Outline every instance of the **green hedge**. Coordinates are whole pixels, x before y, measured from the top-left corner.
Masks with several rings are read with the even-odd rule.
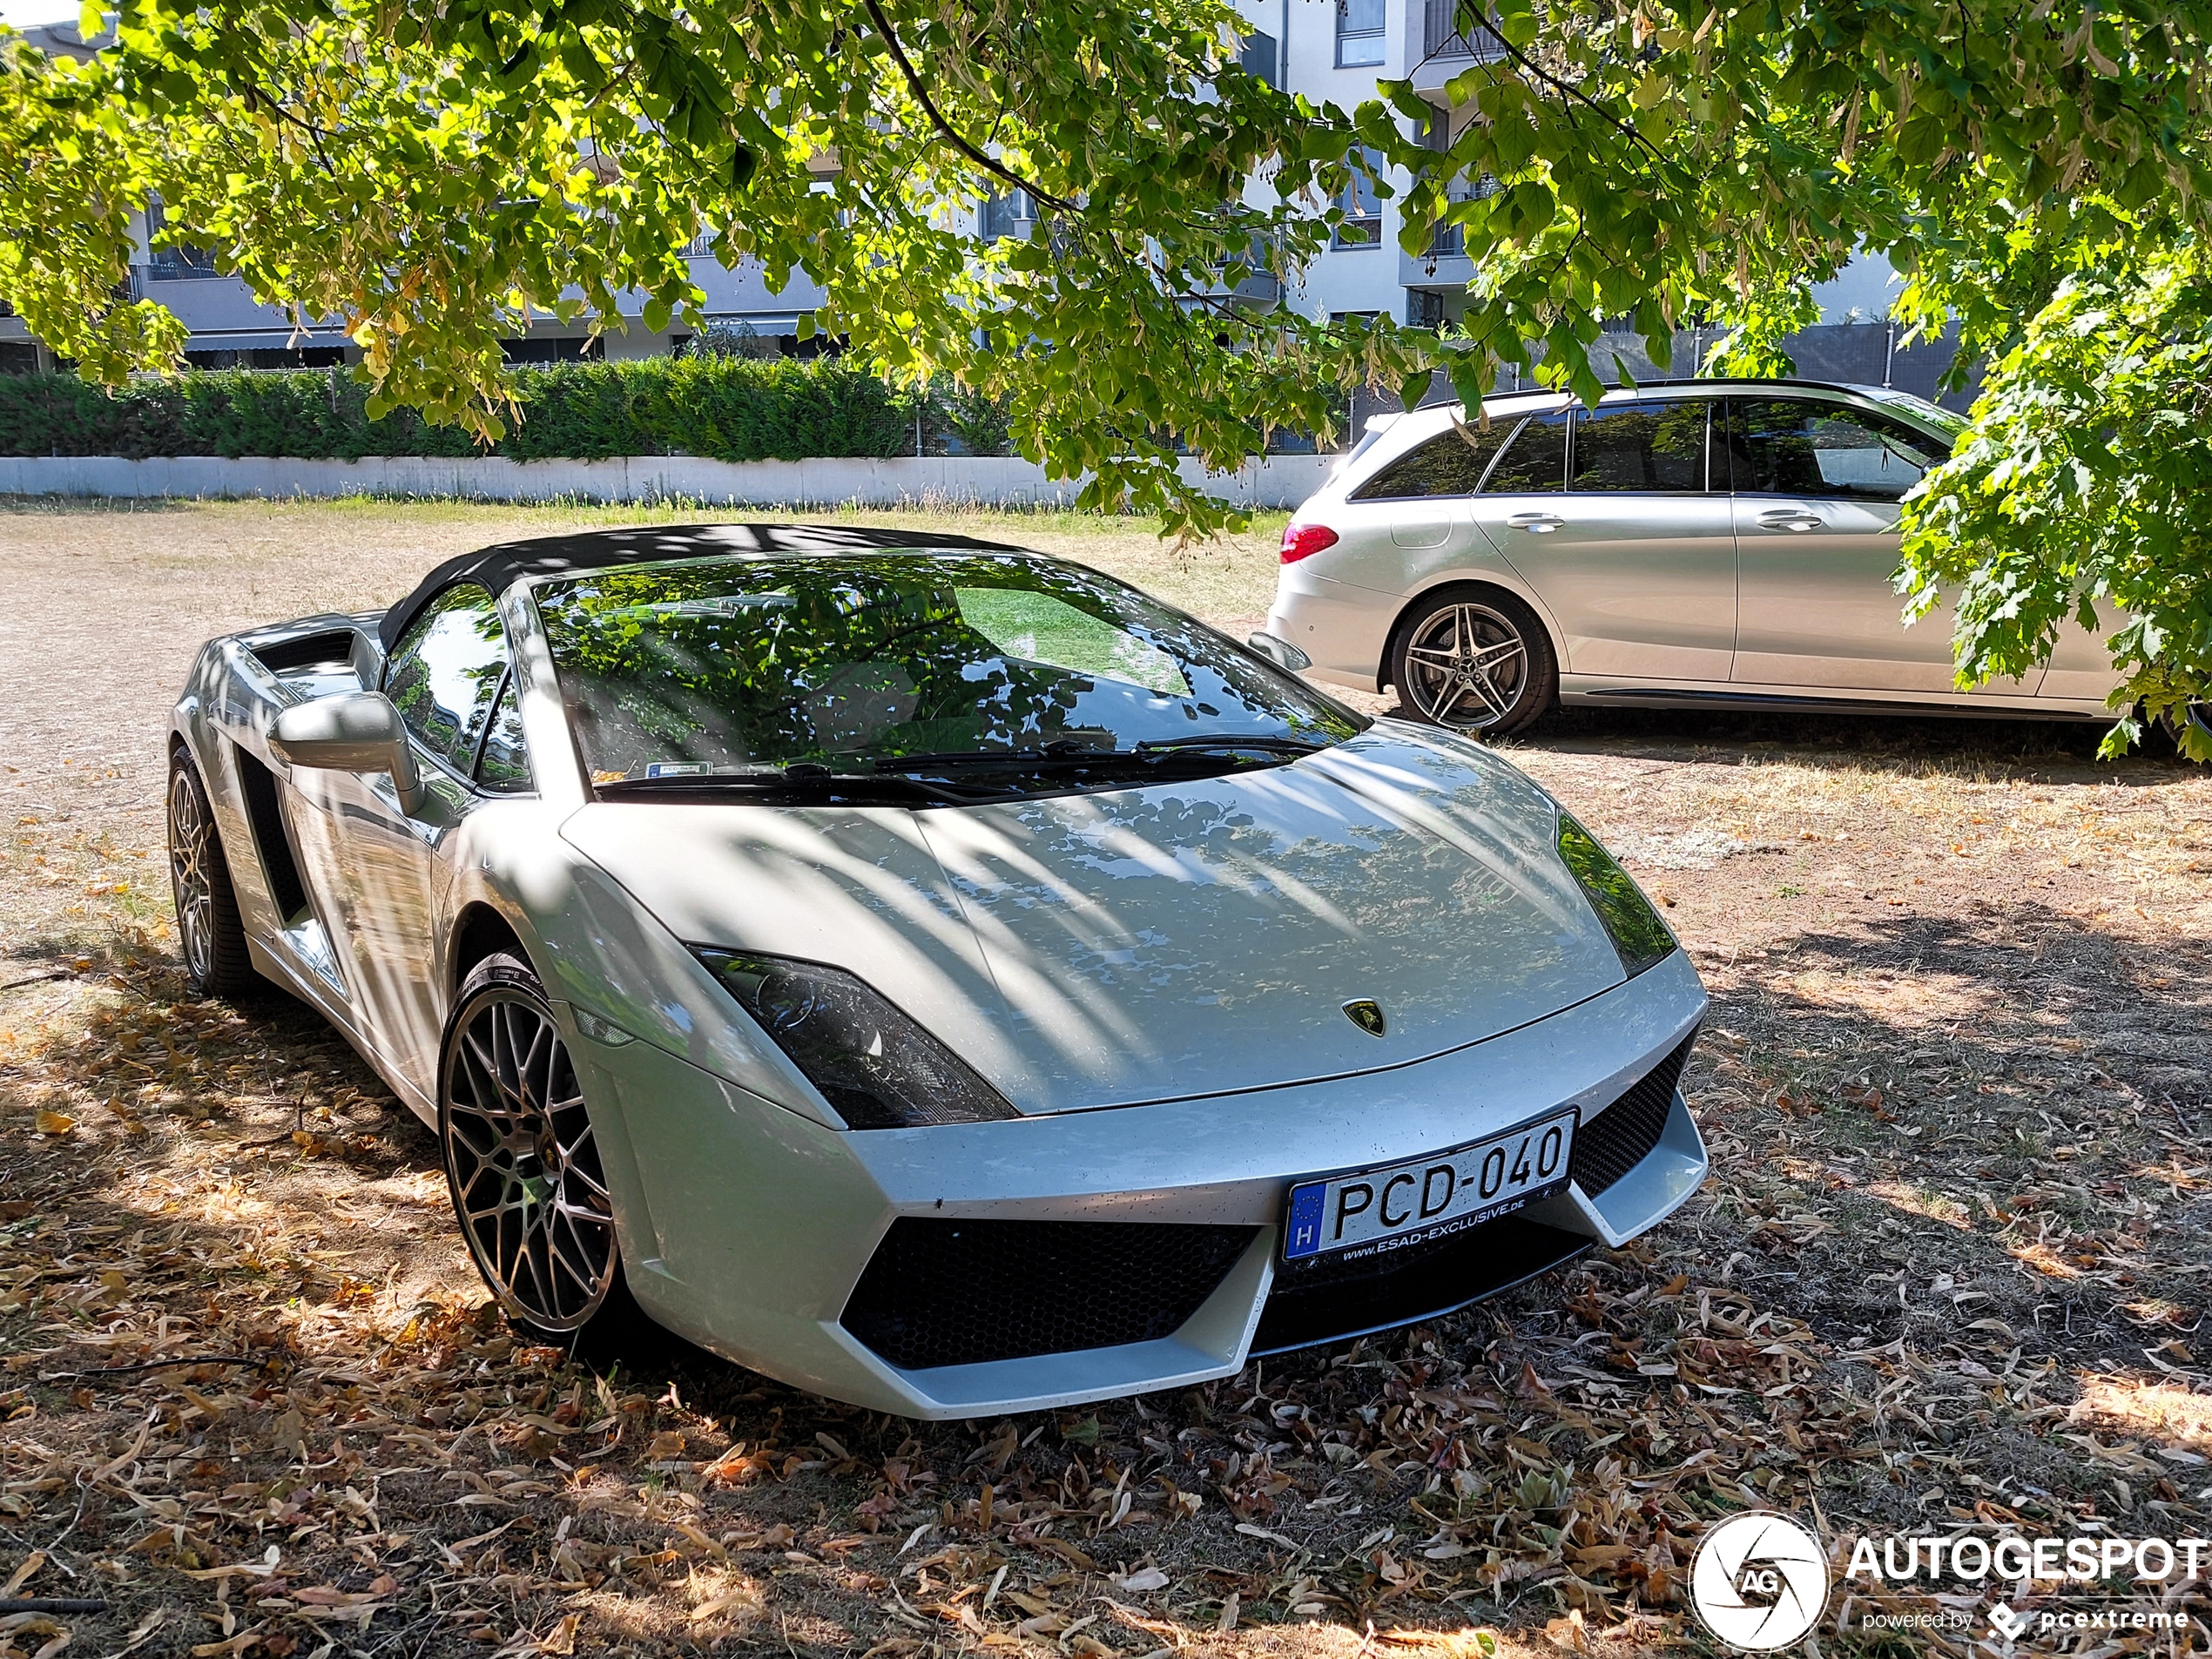
[[[521,460],[685,454],[728,461],[887,456],[914,454],[916,398],[831,359],[669,358],[516,369],[510,380],[523,414],[494,453]],[[196,371],[108,390],[65,374],[0,377],[0,455],[363,457],[389,455],[462,456],[482,452],[460,428],[429,425],[411,409],[368,419],[365,386],[347,369],[284,371]]]

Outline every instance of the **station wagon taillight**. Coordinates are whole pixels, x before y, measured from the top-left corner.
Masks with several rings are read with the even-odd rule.
[[[1333,529],[1325,525],[1293,521],[1285,527],[1280,553],[1281,563],[1289,564],[1319,552],[1337,543],[1339,538]]]

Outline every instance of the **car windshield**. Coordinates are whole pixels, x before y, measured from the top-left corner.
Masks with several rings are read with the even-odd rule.
[[[1079,568],[1019,555],[903,552],[782,559],[726,559],[615,569],[540,584],[534,596],[584,760],[599,786],[661,781],[706,787],[774,774],[796,778],[861,772],[961,778],[1034,768],[1014,792],[1070,786],[1049,774],[1109,765],[1113,755],[1188,765],[1211,750],[1234,764],[1274,764],[1353,735],[1366,721],[1182,615],[1106,577]]]

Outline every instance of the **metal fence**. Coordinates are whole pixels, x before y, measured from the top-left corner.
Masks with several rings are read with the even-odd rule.
[[[1903,330],[1885,321],[1819,325],[1792,336],[1784,343],[1800,379],[1889,388],[1914,394],[1963,414],[1969,408],[1981,384],[1980,365],[1971,365],[1966,388],[1957,392],[1939,392],[1938,384],[1958,349],[1956,329],[1905,347],[1898,342]],[[1618,355],[1636,383],[1692,378],[1715,337],[1713,330],[1685,330],[1676,335],[1672,367],[1662,369],[1653,364],[1638,334],[1607,333],[1591,350],[1592,361],[1601,381],[1609,386],[1622,383]],[[1400,409],[1398,395],[1362,387],[1354,395],[1345,446],[1364,430],[1368,417]],[[1501,374],[1494,395],[1541,389],[1538,381],[1507,371]],[[1439,374],[1420,402],[1424,408],[1455,401],[1450,383]]]
[[[1472,44],[1458,26],[1459,0],[1425,0],[1423,40],[1426,58],[1450,57],[1493,58],[1504,55],[1501,44],[1487,28],[1479,30]]]

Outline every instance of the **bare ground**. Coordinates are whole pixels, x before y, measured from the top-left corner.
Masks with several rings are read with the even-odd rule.
[[[0,516],[0,1559],[17,1563],[9,1595],[98,1600],[105,1611],[0,1613],[0,1654],[164,1654],[914,1653],[1327,1655],[1710,1648],[1682,1595],[1697,1534],[1746,1505],[1818,1519],[1828,1538],[2018,1524],[2032,1534],[2204,1534],[2212,1492],[2212,1389],[2208,1384],[2207,938],[2212,938],[2212,779],[2163,758],[2096,764],[2094,731],[2023,724],[1581,713],[1555,717],[1511,752],[1614,846],[1664,904],[1716,998],[1686,1084],[1713,1149],[1715,1176],[1687,1211],[1630,1250],[1595,1257],[1487,1306],[1384,1339],[1269,1361],[1229,1383],[1076,1413],[930,1427],[826,1404],[671,1343],[640,1346],[608,1376],[516,1343],[492,1318],[448,1223],[432,1142],[340,1041],[280,997],[242,1009],[185,1001],[171,942],[160,815],[163,713],[199,641],[253,621],[383,603],[439,556],[507,536],[614,521],[600,511],[376,504],[13,505]],[[1081,556],[1225,622],[1264,612],[1273,536],[1178,557],[1131,523],[960,515],[955,527]],[[1886,1635],[1858,1626],[1865,1609],[1978,1613],[1989,1601],[1877,1590],[1845,1583],[1819,1639],[1858,1649],[1966,1651],[1986,1628]],[[2118,1586],[2040,1586],[2027,1610],[2124,1602]],[[2082,1654],[2169,1645],[2168,1636],[2069,1637]]]

